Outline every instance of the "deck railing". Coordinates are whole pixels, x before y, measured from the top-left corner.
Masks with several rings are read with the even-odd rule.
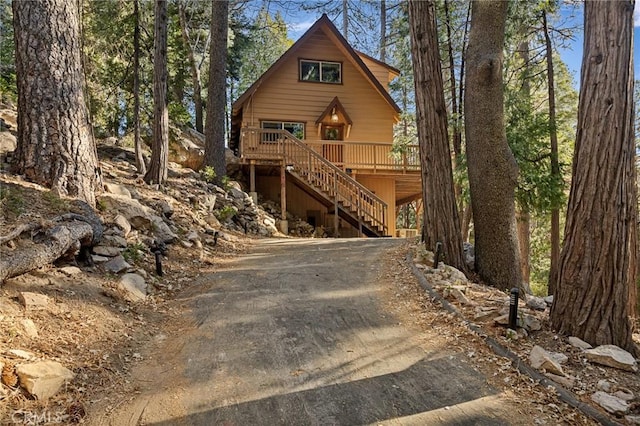
[[[277,130],[254,128],[243,128],[241,133],[240,156],[246,159],[282,160],[287,167],[289,172],[294,174],[322,193],[357,217],[360,224],[364,221],[383,235],[387,235],[386,219],[387,215],[387,204],[369,190],[323,156],[285,130]]]
[[[326,158],[337,166],[346,169],[363,169],[377,171],[401,172],[414,171],[420,171],[420,163],[418,145],[409,145],[399,152],[393,152],[393,144],[387,143],[350,142],[348,143],[332,141],[313,141],[304,143],[309,147]]]

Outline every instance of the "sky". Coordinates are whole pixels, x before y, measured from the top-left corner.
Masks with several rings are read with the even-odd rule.
[[[582,4],[572,6],[565,3],[561,8],[558,19],[562,21],[562,26],[567,26],[576,27],[574,39],[568,42],[567,46],[559,49],[561,57],[568,67],[572,72],[574,76],[574,86],[579,87],[580,70],[582,61],[583,41],[582,33],[583,29],[583,21]],[[289,28],[289,35],[293,40],[297,40],[320,16],[320,12],[312,12],[304,11],[301,7],[297,7],[293,10],[289,9],[284,14],[285,20],[289,22],[294,21]],[[634,13],[634,71],[636,80],[640,80],[640,1],[636,1]],[[339,27],[340,23],[336,21],[336,25]]]

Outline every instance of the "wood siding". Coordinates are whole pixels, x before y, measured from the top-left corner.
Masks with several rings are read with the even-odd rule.
[[[389,206],[388,213],[390,217],[387,218],[388,234],[394,236],[396,233],[395,212],[396,200],[396,188],[394,179],[387,177],[382,178],[366,176],[357,176],[356,180],[371,190],[377,196],[383,200]]]
[[[308,43],[298,49],[295,56],[281,66],[280,70],[262,83],[243,108],[243,126],[252,126],[259,127],[261,120],[293,121],[305,123],[305,139],[311,141],[320,139],[315,122],[336,95],[353,121],[349,136],[345,142],[358,141],[392,142],[395,111],[366,79],[363,75],[336,46],[323,31],[317,31],[310,39]],[[330,84],[299,81],[299,59],[315,59],[342,63],[342,84]]]
[[[389,83],[393,77],[387,68],[371,60],[364,56],[359,55],[360,58],[384,88],[388,90]]]

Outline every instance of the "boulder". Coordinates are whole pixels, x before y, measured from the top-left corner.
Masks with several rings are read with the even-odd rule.
[[[593,348],[592,347],[592,345],[576,337],[572,336],[571,335],[568,339],[569,344],[574,347],[580,349],[584,350]]]
[[[624,418],[630,426],[631,425],[640,425],[640,415],[627,415],[629,416],[625,416]]]
[[[109,257],[115,257],[121,254],[121,250],[120,249],[116,247],[106,246],[96,246],[94,247],[93,248],[93,253],[100,256]]]
[[[598,381],[596,387],[597,389],[606,392],[610,392],[611,390],[611,384],[608,380],[602,379]]]
[[[627,402],[629,402],[635,399],[635,396],[631,390],[622,388],[616,391],[613,395],[618,398]]]
[[[91,255],[92,261],[95,263],[104,263],[110,260],[110,258],[93,254],[95,255]]]
[[[12,133],[6,131],[2,131],[0,134],[0,155],[8,152],[12,152],[16,149],[17,145],[16,138]]]
[[[19,292],[19,299],[20,301],[28,311],[39,310],[45,310],[49,305],[50,300],[48,296],[42,294],[29,292]]]
[[[536,369],[540,370],[544,370],[547,372],[561,376],[565,375],[559,363],[544,349],[536,344],[531,350],[529,358],[531,366]]]
[[[32,320],[27,318],[28,319],[22,319],[21,318],[20,323],[26,336],[30,338],[36,338],[39,336],[37,327],[36,326]]]
[[[56,394],[67,380],[71,380],[74,376],[72,372],[57,362],[51,361],[42,361],[35,363],[17,365],[16,372],[20,381],[20,385],[31,395],[40,400],[45,400]]]
[[[126,262],[123,256],[120,255],[113,258],[104,264],[104,268],[108,271],[116,274],[128,269],[132,266]]]
[[[629,409],[629,406],[626,401],[623,400],[605,392],[597,391],[591,397],[592,400],[608,412],[615,415],[623,415],[627,413]]]
[[[122,196],[128,198],[132,198],[130,191],[125,187],[125,186],[113,183],[104,183],[104,188],[106,192]]]
[[[102,239],[103,242],[109,243],[110,246],[115,247],[126,248],[127,246],[127,240],[121,236],[117,235],[104,235]]]
[[[118,284],[119,288],[125,293],[125,297],[128,301],[133,302],[140,301],[146,299],[147,293],[147,285],[145,281],[144,277],[134,273],[123,274]]]
[[[118,214],[114,219],[114,223],[123,230],[125,238],[130,232],[131,230],[131,225],[127,219],[122,215]]]
[[[464,305],[471,305],[472,303],[460,289],[455,286],[451,286],[445,288],[443,292],[443,297],[455,300]]]
[[[141,230],[146,230],[153,233],[154,237],[164,243],[170,243],[176,240],[177,237],[163,220],[155,214],[154,210],[142,204],[137,200],[113,194],[103,194],[100,198],[100,202],[105,205],[108,209],[116,211],[126,218],[132,227]]]
[[[547,308],[547,304],[543,298],[541,297],[532,296],[528,296],[526,302],[526,306],[532,309],[537,310],[543,311]]]
[[[553,295],[549,295],[549,296],[544,297],[544,300],[547,305],[550,306],[552,305],[554,300],[554,296]]]
[[[568,361],[568,357],[563,353],[557,352],[548,352],[549,356],[559,364],[563,364],[567,362]]]
[[[541,330],[542,326],[542,325],[539,319],[533,315],[528,314],[524,314],[522,318],[522,322],[523,328],[524,328],[528,331],[537,331]]]
[[[628,371],[634,372],[638,372],[637,364],[633,356],[628,352],[614,345],[602,345],[595,348],[585,350],[584,353],[587,359],[592,362],[603,365]]]
[[[62,267],[58,269],[61,272],[68,276],[72,276],[80,274],[83,271],[79,268],[74,266],[65,266],[67,267]]]

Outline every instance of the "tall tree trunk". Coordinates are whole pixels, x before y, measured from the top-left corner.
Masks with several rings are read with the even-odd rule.
[[[139,63],[141,51],[140,44],[140,21],[139,0],[134,0],[134,46],[133,69],[134,77],[133,86],[134,108],[133,114],[134,128],[134,145],[136,161],[136,167],[139,174],[146,175],[146,166],[143,153],[140,132],[140,63]]]
[[[447,120],[435,17],[435,6],[433,1],[409,1],[409,16],[412,58],[414,65],[414,73],[418,137],[419,141],[422,175],[422,192],[425,205],[424,212],[425,222],[425,244],[427,249],[434,251],[437,242],[442,242],[446,262],[462,271],[466,270],[454,190],[447,124]]]
[[[518,167],[508,146],[505,133],[502,71],[505,24],[507,12],[507,1],[473,0],[472,6],[471,28],[466,56],[467,74],[465,88],[465,127],[469,177],[475,234],[475,266],[480,276],[486,283],[501,289],[516,287],[522,288],[522,283],[515,220],[515,200],[514,191],[517,183]]]
[[[228,1],[220,1],[212,0],[210,60],[209,80],[205,144],[205,164],[214,167],[217,183],[221,182],[222,177],[226,175],[225,142],[225,132],[226,80],[227,54],[228,10]]]
[[[386,28],[387,23],[386,20],[386,0],[381,0],[380,5],[380,60],[385,63],[386,59],[386,47],[387,43]]]
[[[551,312],[552,325],[561,333],[576,336],[594,345],[613,344],[640,356],[640,351],[633,342],[629,308],[630,286],[636,285],[636,229],[637,225],[635,167],[635,150],[633,134],[633,68],[632,64],[633,0],[610,2],[586,1],[584,16],[584,49],[581,74],[577,131],[570,196],[568,202],[564,244],[561,251],[555,299]]]
[[[346,41],[347,39],[348,41],[348,0],[343,0],[342,3],[342,8],[343,28],[343,35]]]
[[[12,2],[14,31],[16,46],[16,68],[18,99],[18,133],[15,166],[18,174],[24,174],[27,179],[50,188],[62,196],[76,197],[95,207],[95,191],[101,190],[102,184],[96,148],[84,91],[85,78],[82,59],[79,3],[62,0],[43,0],[39,1],[16,1]]]
[[[550,144],[551,162],[551,172],[553,177],[559,181],[561,179],[558,155],[558,144],[556,122],[555,86],[554,79],[553,52],[547,22],[546,11],[542,11],[543,28],[546,48],[546,57],[549,107]],[[551,261],[548,285],[548,294],[554,295],[556,291],[555,284],[557,281],[558,265],[560,252],[560,233],[559,210],[559,206],[553,206],[551,212],[551,233],[550,237],[551,247]]]
[[[168,165],[168,106],[167,83],[168,79],[167,64],[167,31],[168,17],[166,0],[156,0],[155,5],[154,63],[154,123],[151,161],[145,179],[147,183],[163,184],[167,181]]]
[[[203,133],[203,108],[201,92],[201,81],[200,72],[191,43],[188,25],[186,17],[186,3],[180,2],[178,5],[182,39],[188,54],[190,68],[192,77],[193,91],[193,97],[195,113],[195,127],[198,132]]]
[[[531,268],[530,259],[530,227],[531,216],[529,206],[522,203],[517,203],[516,221],[520,256],[520,264],[522,280],[525,284],[525,288],[529,291],[530,275]],[[530,104],[531,92],[529,80],[530,78],[530,70],[529,43],[526,39],[518,45],[518,54],[522,60],[523,78],[521,89],[523,95],[522,100]],[[525,37],[529,30],[527,25],[522,29]]]

